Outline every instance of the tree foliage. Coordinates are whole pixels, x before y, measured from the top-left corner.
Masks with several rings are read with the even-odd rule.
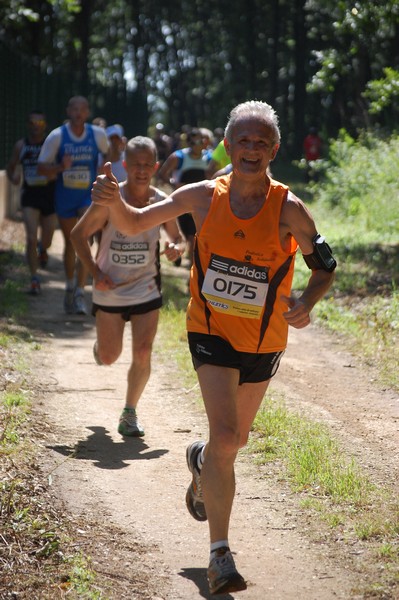
[[[115,87],[121,90],[138,90],[147,98],[152,122],[162,120],[171,129],[178,129],[184,124],[214,127],[224,125],[229,111],[236,103],[252,98],[265,100],[277,108],[287,148],[298,154],[307,128],[315,124],[326,137],[334,136],[342,126],[353,134],[382,118],[382,125],[398,127],[398,117],[391,102],[385,105],[383,113],[369,110],[377,84],[369,83],[389,78],[389,69],[399,70],[399,3],[395,0],[256,0],[173,0],[166,2],[156,0],[65,0],[5,0],[0,8],[1,37],[48,73],[68,69],[72,71],[83,94],[93,86]]]
[[[376,80],[372,80],[367,83],[364,97],[370,101],[369,110],[370,114],[377,115],[381,122],[387,123],[392,130],[399,119],[398,101],[399,95],[399,72],[389,67],[383,69],[384,76]]]

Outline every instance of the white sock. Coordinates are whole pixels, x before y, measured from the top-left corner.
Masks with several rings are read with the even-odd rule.
[[[214,542],[210,544],[210,561],[214,558],[216,554],[216,550],[223,547],[229,547],[229,543],[227,539],[225,540],[221,540]]]

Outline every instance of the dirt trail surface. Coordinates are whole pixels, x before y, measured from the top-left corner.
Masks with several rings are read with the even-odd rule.
[[[92,556],[94,567],[111,580],[118,581],[118,598],[158,600],[192,600],[209,597],[206,579],[209,546],[207,524],[195,522],[186,511],[184,497],[190,478],[185,463],[185,449],[190,441],[207,437],[206,419],[189,391],[182,388],[174,365],[168,362],[159,343],[155,344],[152,375],[139,405],[139,415],[146,431],[144,439],[124,439],[117,432],[118,417],[124,402],[127,370],[130,362],[130,332],[127,327],[123,354],[113,367],[98,367],[91,354],[95,333],[94,318],[64,315],[63,308],[62,241],[58,230],[50,254],[48,269],[43,275],[42,296],[29,300],[31,325],[41,343],[40,350],[35,353],[35,376],[40,390],[34,411],[43,423],[43,470],[51,474],[52,486],[67,512],[74,518],[91,523],[78,534],[87,540],[87,553]],[[319,600],[363,598],[362,587],[367,581],[367,552],[359,544],[352,548],[337,534],[335,540],[300,507],[296,496],[279,476],[278,466],[259,467],[253,463],[247,453],[242,452],[237,463],[237,493],[232,516],[230,542],[238,568],[248,582],[248,591],[221,597],[248,600]],[[378,388],[372,371],[364,367],[336,340],[312,326],[303,331],[291,330],[289,347],[271,389],[284,393],[288,405],[330,425],[343,447],[353,454],[375,481],[397,483],[399,459],[399,399],[396,393]],[[89,303],[91,289],[89,285],[85,294]],[[389,598],[399,598],[397,589]]]

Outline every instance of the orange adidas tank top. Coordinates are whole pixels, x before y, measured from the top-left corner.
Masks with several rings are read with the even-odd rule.
[[[209,211],[195,242],[194,258],[190,283],[191,298],[187,310],[187,331],[215,335],[227,340],[237,351],[255,353],[277,352],[285,349],[288,335],[288,325],[282,314],[288,310],[287,305],[279,300],[281,295],[290,295],[294,266],[295,255],[298,245],[292,237],[290,252],[285,252],[281,247],[279,237],[279,223],[282,204],[289,188],[272,179],[263,208],[251,219],[242,219],[235,216],[230,208],[229,193],[231,175],[217,180]]]

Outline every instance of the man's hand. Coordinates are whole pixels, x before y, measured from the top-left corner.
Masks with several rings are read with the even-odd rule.
[[[67,170],[71,168],[73,164],[73,157],[70,155],[65,154],[62,159],[61,162],[61,167],[62,171]]]
[[[164,251],[160,254],[164,254],[169,261],[173,262],[177,260],[182,255],[182,251],[178,244],[172,243],[171,243],[167,241],[165,242]]]
[[[108,206],[120,199],[120,195],[118,182],[112,171],[111,162],[104,163],[104,174],[98,176],[93,184],[91,196],[94,203],[104,206]]]
[[[9,176],[9,178],[12,184],[18,186],[21,182],[21,178],[22,180],[20,173],[16,171],[14,171],[14,173],[12,175],[8,174]]]
[[[297,299],[293,297],[282,296],[281,300],[288,305],[289,309],[287,312],[283,313],[283,315],[289,325],[299,329],[299,328],[303,328],[310,324],[310,318],[309,311],[306,306],[302,301]]]
[[[95,288],[101,291],[106,291],[114,289],[117,287],[112,279],[106,274],[100,270],[99,270],[94,279],[94,282]]]

